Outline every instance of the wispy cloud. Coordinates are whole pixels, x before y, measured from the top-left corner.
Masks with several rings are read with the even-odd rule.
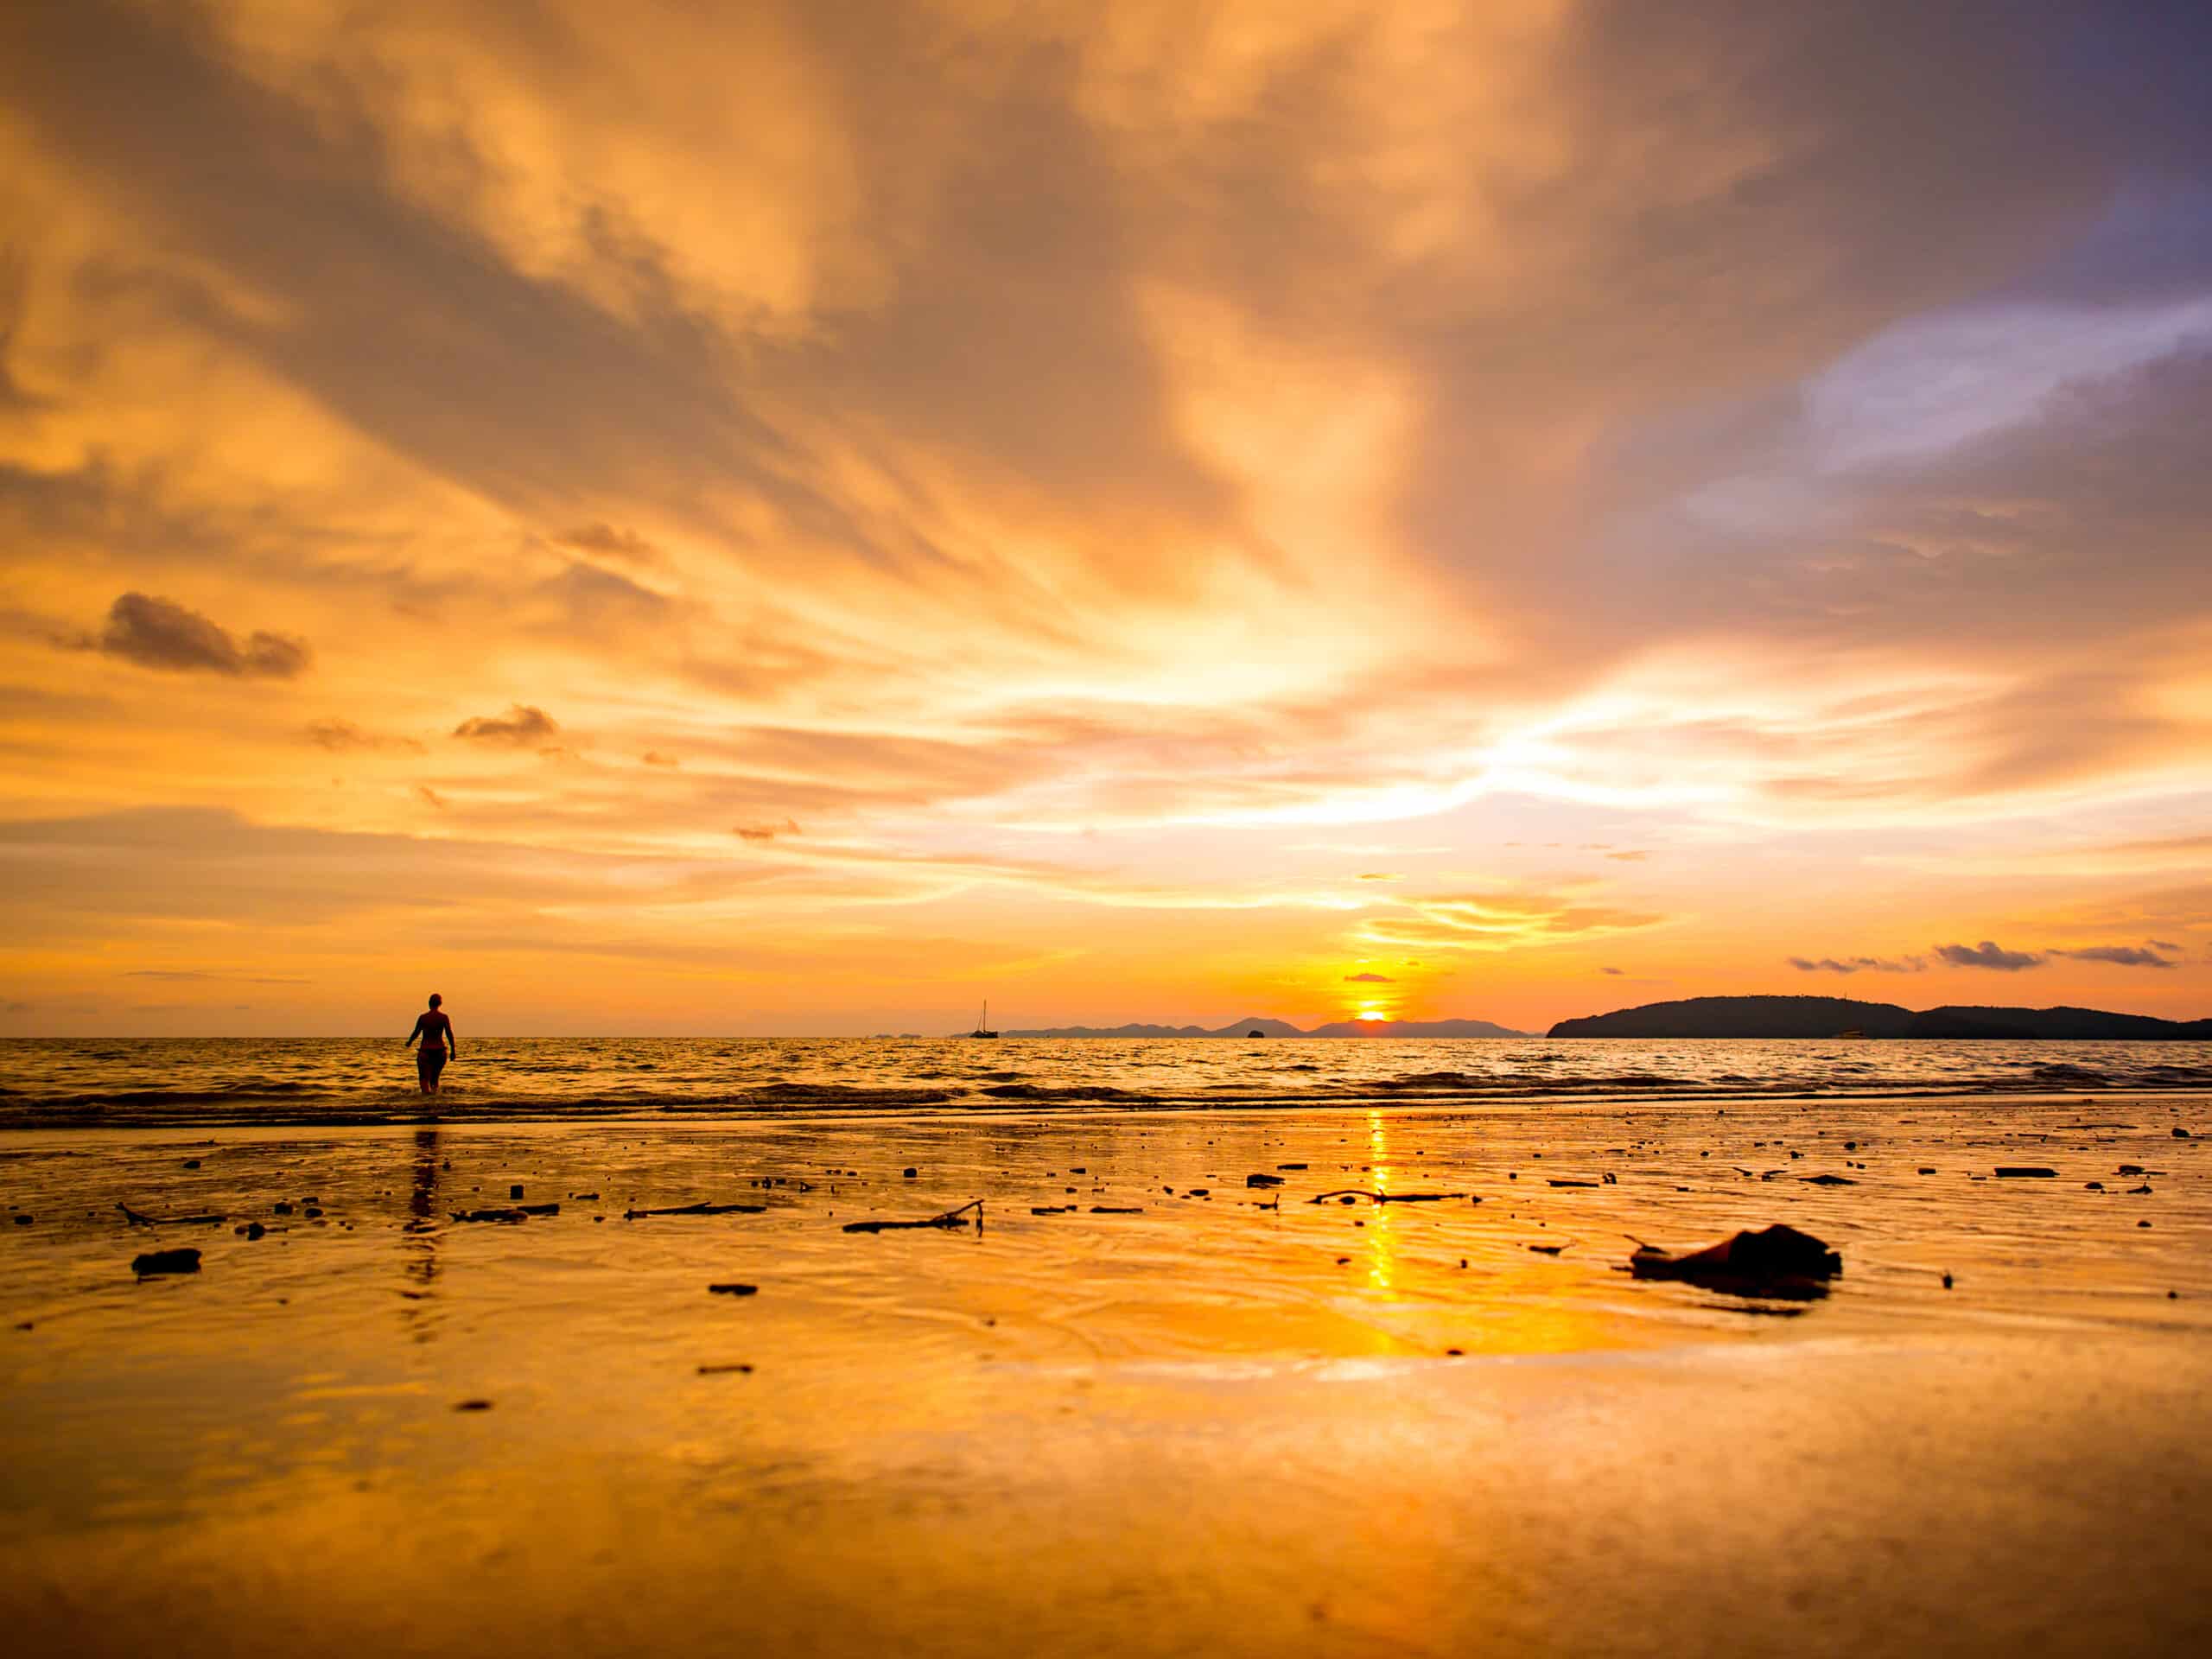
[[[1863,956],[1843,958],[1825,957],[1815,959],[1793,955],[1787,959],[1790,966],[1802,972],[1822,971],[1847,975],[1865,971],[1885,973],[1916,973],[1926,970],[1928,964],[1924,957],[1911,956],[1897,958],[1884,958]]]

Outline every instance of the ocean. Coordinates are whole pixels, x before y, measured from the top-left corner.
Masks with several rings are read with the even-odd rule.
[[[1698,1097],[1833,1098],[2202,1089],[2212,1084],[2212,1043],[1713,1039],[819,1039],[463,1038],[435,1103],[418,1094],[412,1058],[396,1039],[79,1039],[0,1041],[0,1128],[412,1122],[432,1111],[444,1120],[858,1111],[965,1112],[1063,1103],[1169,1108],[1329,1106],[1396,1100],[1431,1103]]]

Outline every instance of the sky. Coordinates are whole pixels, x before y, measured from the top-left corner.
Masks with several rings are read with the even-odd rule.
[[[839,1034],[1052,1024],[1478,1016],[1517,1027],[1673,996],[1769,992],[2212,1014],[2212,128],[2200,83],[2212,22],[2194,4],[1346,0],[910,0],[906,3],[22,0],[0,18],[0,1034],[399,1033],[435,988],[464,1033]]]

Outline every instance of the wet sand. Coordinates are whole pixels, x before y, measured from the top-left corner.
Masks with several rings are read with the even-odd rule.
[[[618,1123],[26,1133],[0,1140],[0,1200],[32,1219],[4,1235],[0,1620],[27,1653],[248,1650],[636,1652],[702,1644],[808,1653],[1256,1653],[1327,1642],[1383,1652],[2183,1653],[2212,1636],[2196,1582],[2212,1560],[2197,1524],[2212,1494],[2202,1400],[2212,1376],[2212,1211],[2202,1096],[1180,1112],[1091,1111]],[[1624,1274],[1631,1238],[1683,1248],[1781,1220],[1840,1248],[1846,1274],[1818,1301],[1749,1300]],[[855,1234],[849,1222],[925,1217],[981,1198],[983,1226]],[[198,1274],[134,1279],[137,1254],[182,1245],[205,1251]],[[1455,1194],[1433,1203],[1307,1202],[1331,1189]],[[116,1205],[152,1216],[223,1212],[219,1225],[129,1226]],[[512,1203],[561,1206],[510,1224],[450,1217]],[[623,1217],[701,1202],[761,1205],[759,1213]]]

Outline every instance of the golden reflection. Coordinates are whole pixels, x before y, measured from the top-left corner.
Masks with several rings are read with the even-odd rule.
[[[1399,1249],[1395,1233],[1391,1205],[1378,1204],[1371,1205],[1365,1230],[1368,1252],[1368,1281],[1370,1289],[1395,1299]],[[1370,1172],[1375,1192],[1390,1192],[1389,1149],[1385,1119],[1379,1111],[1368,1112]]]
[[[435,1127],[418,1129],[415,1135],[408,1221],[403,1225],[404,1274],[410,1284],[403,1291],[403,1319],[416,1342],[429,1342],[435,1333],[422,1306],[431,1299],[433,1283],[438,1273],[437,1243],[440,1234],[434,1211],[440,1166],[440,1131]]]

